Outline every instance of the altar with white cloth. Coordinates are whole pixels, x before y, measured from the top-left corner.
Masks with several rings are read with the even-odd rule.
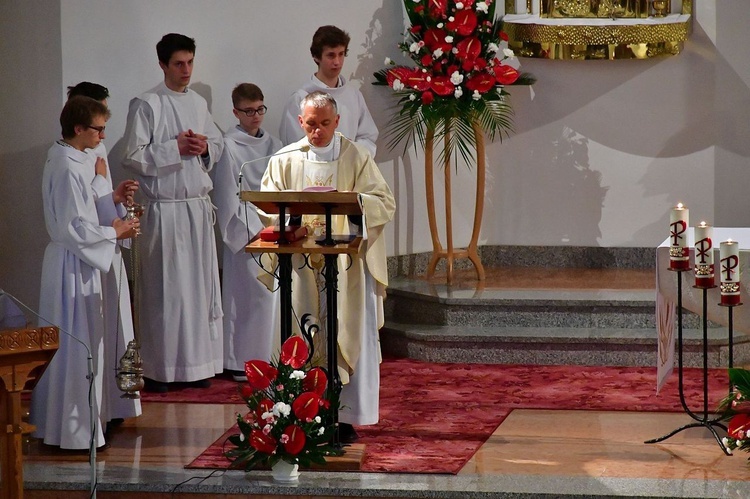
[[[667,238],[657,249],[656,260],[656,319],[658,337],[657,376],[657,392],[669,375],[674,364],[676,330],[677,272],[669,270],[670,262],[669,250],[671,238]],[[707,289],[707,317],[710,321],[727,326],[728,318],[727,307],[720,306],[720,267],[718,255],[720,242],[730,239],[739,243],[740,251],[740,267],[741,301],[749,303],[744,306],[735,306],[733,312],[733,333],[750,333],[750,275],[747,271],[750,267],[750,228],[723,228],[713,227],[713,238],[716,288]],[[703,314],[703,296],[704,290],[693,287],[695,280],[693,268],[695,246],[694,227],[689,227],[688,232],[688,244],[691,266],[689,270],[682,272],[682,308],[698,314]]]

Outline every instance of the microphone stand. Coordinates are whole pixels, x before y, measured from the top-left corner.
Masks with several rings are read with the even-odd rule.
[[[243,175],[243,170],[246,165],[259,161],[272,158],[271,157],[283,154],[300,151],[302,152],[306,152],[310,150],[311,146],[306,144],[296,149],[286,150],[283,149],[272,154],[265,156],[249,160],[242,163],[239,170],[238,183],[238,187],[241,191]]]
[[[91,351],[87,344],[60,326],[55,326],[61,332],[83,346],[87,354],[87,378],[89,381],[89,418],[92,431],[89,450],[90,478],[90,497],[96,499],[96,488],[97,484],[96,465],[96,442],[97,438],[96,413],[96,402],[94,388],[94,378],[93,359]],[[19,305],[45,323],[54,325],[52,322],[43,317],[12,294],[0,288],[0,294],[4,294],[8,296]]]

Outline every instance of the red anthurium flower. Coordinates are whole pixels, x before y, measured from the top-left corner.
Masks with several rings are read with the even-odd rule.
[[[434,100],[434,94],[430,91],[429,90],[422,93],[421,100],[423,105],[427,105],[431,104]]]
[[[482,48],[481,40],[475,36],[467,38],[460,41],[456,46],[457,51],[456,58],[461,61],[473,61],[480,55]]]
[[[250,386],[256,389],[263,390],[270,386],[275,379],[278,373],[278,371],[267,362],[260,360],[252,360],[245,363],[245,372]]]
[[[442,96],[447,96],[452,94],[454,90],[454,86],[451,82],[450,77],[446,76],[434,76],[431,83],[431,88],[437,95]]]
[[[476,71],[481,71],[485,69],[487,65],[487,60],[481,57],[479,57],[474,61],[473,68]]]
[[[495,67],[495,74],[497,83],[504,85],[510,85],[514,83],[519,77],[519,72],[514,68],[510,66],[506,65],[499,65]]]
[[[427,79],[427,74],[419,70],[416,70],[411,73],[404,82],[406,85],[418,91],[424,91],[430,88],[430,83]]]
[[[733,416],[729,422],[728,429],[728,435],[732,438],[741,440],[747,437],[748,430],[750,430],[750,414],[741,413]]]
[[[423,11],[424,10],[424,6],[422,5],[418,5],[414,7],[414,11],[417,13],[419,13]]]
[[[315,392],[304,392],[296,398],[292,404],[292,410],[297,418],[303,421],[310,421],[317,416],[320,405],[320,398]]]
[[[251,432],[249,442],[253,448],[262,453],[271,454],[276,450],[277,444],[276,440],[272,436],[264,434],[261,430],[253,429]]]
[[[270,412],[273,407],[274,402],[267,398],[263,398],[258,404],[255,409],[255,414],[257,418],[257,421],[265,423],[262,417],[264,413]],[[262,426],[264,424],[258,423]]]
[[[241,389],[241,396],[246,399],[250,397],[251,397],[255,390],[250,385],[245,383],[246,384],[242,384]]]
[[[413,25],[409,30],[410,32],[415,34],[420,32],[422,28],[422,26],[420,25]]]
[[[477,17],[474,11],[470,9],[465,8],[455,13],[453,21],[449,21],[446,26],[448,30],[453,31],[462,36],[467,36],[474,32],[477,25]]]
[[[474,0],[462,0],[463,6],[464,4],[464,9],[469,9],[473,6],[474,2]]]
[[[478,91],[481,93],[485,93],[494,87],[495,83],[495,77],[487,72],[483,72],[475,75],[470,78],[466,83],[466,88],[472,91]]]
[[[280,360],[284,365],[288,365],[295,369],[302,367],[307,361],[309,354],[309,349],[304,339],[299,336],[293,336],[285,341],[281,349]]]
[[[448,0],[429,0],[428,5],[429,12],[431,16],[436,17],[445,17],[447,10],[447,6]]]
[[[401,66],[400,66],[389,69],[386,73],[386,80],[388,85],[392,87],[393,86],[393,82],[397,79],[404,83],[407,77],[413,72],[411,68]]]
[[[502,40],[507,42],[509,39],[508,35],[504,32],[500,32],[500,37]]]
[[[284,430],[283,434],[288,436],[287,442],[283,444],[286,452],[292,455],[296,455],[303,450],[306,441],[306,437],[303,429],[296,425],[290,425]]]
[[[426,47],[432,52],[439,48],[445,53],[450,51],[452,47],[450,43],[446,42],[445,39],[448,34],[444,29],[433,28],[426,31],[423,38]]]
[[[425,54],[421,59],[421,64],[424,66],[429,66],[431,65],[433,60],[431,54]]]
[[[303,381],[303,387],[305,391],[310,391],[316,393],[320,396],[324,395],[327,385],[327,376],[324,370],[318,367],[316,367],[311,369],[307,372]]]

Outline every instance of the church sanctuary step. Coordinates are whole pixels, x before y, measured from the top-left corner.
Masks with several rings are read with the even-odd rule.
[[[533,327],[465,326],[443,326],[404,324],[387,321],[380,336],[383,355],[408,358],[433,362],[482,363],[514,364],[639,366],[652,367],[656,365],[657,341],[655,328]],[[726,328],[712,327],[708,330],[708,362],[710,367],[727,367],[728,351]],[[688,367],[702,367],[702,329],[683,329],[684,365]],[[736,365],[745,364],[750,358],[750,336],[735,334],[733,351]]]
[[[446,284],[444,275],[431,278],[396,276],[391,278],[385,303],[385,324],[380,336],[382,350],[386,355],[438,362],[452,362],[648,366],[656,366],[657,342],[655,309],[656,295],[654,270],[638,268],[603,268],[494,267],[486,269],[487,279],[479,284],[471,269],[461,270],[451,285]],[[683,310],[684,366],[702,367],[702,317]],[[727,328],[708,322],[708,361],[710,367],[726,367],[728,352]],[[750,336],[734,332],[734,365],[750,363]]]

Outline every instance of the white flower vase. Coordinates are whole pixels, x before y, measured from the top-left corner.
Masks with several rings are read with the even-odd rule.
[[[271,467],[273,480],[282,483],[294,483],[298,481],[299,477],[299,464],[291,464],[283,460],[280,460]]]

